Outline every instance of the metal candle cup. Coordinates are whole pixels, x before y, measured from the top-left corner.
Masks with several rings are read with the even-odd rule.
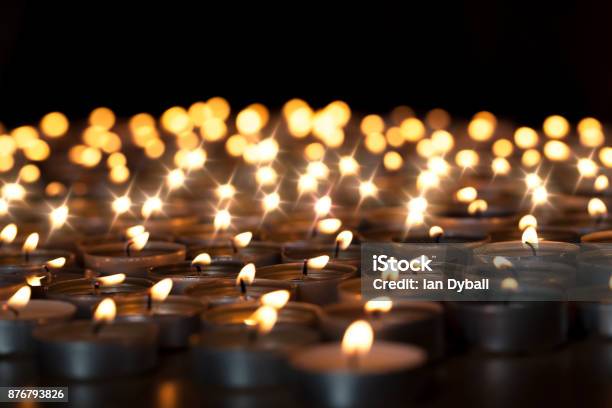
[[[418,347],[382,341],[375,341],[368,353],[359,356],[357,367],[351,366],[349,357],[344,355],[340,343],[329,343],[309,347],[294,354],[289,362],[296,373],[296,380],[306,397],[316,406],[339,407],[368,406],[376,406],[387,400],[409,400],[418,394],[426,379],[422,368],[426,362],[426,353]]]
[[[212,279],[209,281],[200,283],[190,287],[185,290],[185,295],[199,299],[202,303],[211,307],[257,299],[266,293],[281,289],[288,290],[293,298],[295,297],[295,286],[287,282],[273,280],[269,279],[255,278],[251,284],[247,285],[245,293],[242,293],[240,286],[237,285],[235,279]]]
[[[307,241],[297,241],[288,243],[282,246],[282,263],[300,262],[307,259],[322,255],[327,255],[335,262],[341,264],[346,264],[359,269],[361,264],[361,255],[360,246],[355,244],[350,245],[347,249],[338,251],[338,257],[335,256],[336,244],[324,244]]]
[[[289,354],[318,341],[320,334],[310,329],[296,326],[288,327],[276,327],[268,333],[259,335],[254,339],[252,329],[244,325],[232,325],[202,333],[200,339],[192,344],[191,354],[195,372],[199,379],[205,383],[237,388],[245,388],[275,386],[287,383],[291,377],[287,361]]]
[[[0,266],[3,270],[18,269],[23,269],[41,267],[47,263],[50,260],[57,258],[64,257],[68,266],[74,263],[75,259],[75,255],[69,251],[46,249],[37,249],[27,253],[27,258],[25,253],[21,251],[15,251],[11,250],[7,251],[0,251]]]
[[[232,258],[241,260],[245,264],[250,263],[254,263],[257,267],[276,264],[281,261],[280,249],[278,244],[254,241],[244,248],[238,248],[234,249],[230,244],[231,237],[224,240],[219,239],[211,240],[198,240],[197,243],[187,243],[194,240],[187,241],[179,239],[178,241],[188,246],[187,254],[188,260],[204,252],[209,253],[211,257],[220,259],[227,258]]]
[[[604,250],[603,246],[599,249],[588,250],[578,255],[577,260],[578,269],[577,276],[577,287],[588,286],[608,286],[611,274],[610,272],[612,264],[612,249],[607,244]]]
[[[92,322],[81,320],[71,322],[46,326],[37,328],[33,333],[37,345],[38,355],[42,370],[49,375],[78,380],[89,380],[131,375],[146,371],[154,367],[157,363],[157,343],[158,329],[155,324],[140,322],[119,322],[106,324],[95,334],[92,329]]]
[[[371,324],[377,339],[414,344],[426,350],[431,359],[438,359],[444,354],[444,329],[443,308],[439,303],[430,302],[393,301],[392,309],[387,312],[377,312],[369,313],[364,311],[364,303],[360,302],[332,304],[324,307],[321,319],[321,327],[324,337],[329,340],[340,340],[351,323],[356,320],[365,319]]]
[[[574,263],[580,248],[574,244],[564,242],[546,241],[540,241],[537,248],[532,248],[520,241],[507,241],[487,244],[474,250],[474,258],[481,262],[490,264],[496,256],[502,256],[514,263],[524,260],[537,260],[551,262]]]
[[[309,270],[305,277],[303,273],[303,263],[292,263],[282,264],[264,267],[257,270],[257,276],[261,278],[283,281],[287,281],[296,286],[297,301],[312,303],[321,305],[331,303],[337,300],[337,285],[345,280],[356,276],[357,271],[354,267],[334,262],[329,262],[323,269],[317,270]]]
[[[17,314],[9,310],[3,310],[4,301],[0,306],[0,355],[25,354],[34,351],[34,342],[32,336],[32,331],[39,326],[71,319],[74,315],[76,311],[76,307],[69,303],[60,301],[46,300],[30,300],[26,306],[19,310]]]
[[[140,278],[127,278],[122,283],[107,286],[103,285],[96,287],[96,281],[93,279],[78,279],[59,282],[50,286],[47,291],[47,299],[60,300],[74,304],[77,308],[77,317],[82,318],[90,318],[95,307],[104,297],[111,297],[117,300],[124,297],[139,298],[146,298],[149,288],[152,286],[153,282],[149,280]]]
[[[186,289],[199,283],[207,281],[213,278],[235,278],[238,274],[244,265],[243,261],[233,258],[227,259],[212,258],[212,262],[207,265],[201,265],[193,264],[189,261],[168,265],[149,268],[149,278],[156,281],[166,278],[171,278],[173,282],[172,294],[184,294]]]
[[[162,302],[154,302],[149,310],[147,300],[142,298],[134,299],[119,299],[117,302],[117,321],[140,322],[148,322],[156,324],[159,328],[159,346],[163,348],[179,348],[188,347],[189,337],[199,329],[200,325],[200,314],[204,307],[200,302],[192,298],[181,296],[169,296]]]
[[[185,260],[186,252],[184,245],[168,242],[154,241],[147,243],[146,247],[140,251],[135,251],[129,256],[126,255],[126,243],[116,243],[104,244],[89,248],[87,253],[84,254],[84,262],[87,267],[104,274],[123,273],[134,276],[145,276],[148,268],[158,266],[176,263]]]

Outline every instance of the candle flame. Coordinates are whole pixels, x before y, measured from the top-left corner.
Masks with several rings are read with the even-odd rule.
[[[340,172],[342,176],[356,175],[359,171],[359,165],[355,158],[351,156],[344,156],[341,157],[338,165]]]
[[[107,323],[114,321],[116,314],[116,306],[114,300],[110,298],[105,298],[100,302],[96,308],[94,313],[93,320],[98,323],[104,322]]]
[[[364,198],[370,197],[374,197],[378,194],[378,189],[376,185],[371,181],[364,181],[360,183],[359,188],[359,192],[361,197]]]
[[[7,305],[15,309],[19,310],[25,307],[28,303],[30,299],[31,295],[31,288],[28,286],[23,286],[17,290],[7,301]]]
[[[309,174],[303,174],[299,176],[298,185],[298,193],[303,194],[309,192],[313,192],[317,190],[318,186],[318,182],[316,178]]]
[[[522,217],[519,222],[518,226],[521,231],[525,230],[525,228],[530,227],[538,228],[537,227],[538,223],[536,217],[530,214],[527,214]]]
[[[510,173],[511,167],[511,166],[507,159],[503,157],[496,157],[496,158],[492,160],[491,167],[493,171],[495,174],[506,175]]]
[[[233,242],[236,248],[243,248],[249,245],[253,237],[253,233],[249,231],[235,235],[233,238]]]
[[[244,284],[249,285],[253,282],[255,277],[256,271],[255,265],[252,263],[248,263],[241,269],[236,279],[236,285],[240,285],[241,280]]]
[[[232,184],[228,183],[227,184],[223,184],[218,186],[216,190],[216,194],[219,199],[224,200],[233,198],[236,192],[235,188]]]
[[[321,217],[326,215],[330,212],[332,204],[332,199],[328,196],[323,196],[316,201],[314,209],[318,217]]]
[[[408,227],[418,226],[423,224],[425,220],[424,218],[424,214],[421,212],[413,211],[409,211],[406,218],[405,225]]]
[[[166,278],[161,280],[151,287],[150,291],[152,300],[158,302],[163,302],[171,292],[173,286],[173,282],[171,278]]]
[[[594,187],[596,191],[602,191],[606,190],[609,186],[609,180],[607,176],[602,174],[597,177],[594,183]]]
[[[126,277],[127,276],[123,273],[118,273],[120,274],[115,274],[96,278],[97,281],[103,286],[111,286],[120,284],[125,281]]]
[[[467,210],[470,215],[473,215],[478,213],[482,213],[486,212],[488,208],[488,204],[485,200],[479,199],[476,200],[470,203]]]
[[[455,195],[458,202],[467,203],[474,201],[477,197],[478,193],[476,189],[473,187],[465,187],[458,190]]]
[[[368,353],[372,346],[374,338],[373,330],[370,324],[364,320],[359,320],[352,323],[347,329],[344,334],[342,342],[342,352],[346,355],[363,355]]]
[[[505,257],[501,256],[495,256],[493,260],[493,263],[496,268],[501,270],[506,269],[513,268],[513,265],[511,261]]]
[[[60,206],[60,207],[53,209],[49,215],[51,222],[53,228],[60,228],[64,225],[67,220],[69,211],[68,207],[65,205]]]
[[[257,331],[261,334],[265,334],[271,331],[276,323],[278,315],[277,311],[274,307],[265,305],[258,308],[249,318],[245,320],[245,324],[252,326],[257,326]]]
[[[144,219],[148,218],[155,213],[161,211],[163,207],[163,203],[159,197],[148,197],[144,203],[141,209],[141,213]]]
[[[222,209],[224,210],[219,210],[216,214],[214,220],[214,226],[215,230],[225,230],[229,228],[231,224],[231,217],[232,219],[230,212],[226,209]]]
[[[126,229],[126,236],[130,239],[142,234],[146,231],[145,227],[141,225],[136,225]]]
[[[13,242],[16,237],[18,231],[17,226],[13,223],[12,223],[5,226],[0,233],[0,240],[4,243],[9,244]]]
[[[588,178],[592,178],[596,176],[599,170],[597,164],[592,159],[588,158],[583,158],[578,160],[577,167],[581,177]]]
[[[501,284],[501,288],[505,290],[513,291],[517,290],[519,285],[516,279],[515,279],[511,277],[507,277],[502,280]]]
[[[263,305],[270,306],[278,310],[285,306],[289,300],[290,296],[289,291],[285,290],[276,290],[278,291],[273,291],[265,294],[261,296],[260,300]]]
[[[608,215],[607,214],[607,208],[605,203],[599,198],[591,198],[588,203],[588,212],[590,216],[596,218],[600,217]]]
[[[422,191],[424,191],[433,188],[437,188],[440,183],[440,179],[438,175],[434,172],[429,170],[424,170],[426,171],[421,171],[417,178],[417,188]]]
[[[329,261],[330,257],[327,255],[320,255],[322,256],[315,257],[308,259],[307,263],[307,267],[310,269],[314,269],[318,270],[322,269],[326,266]]]
[[[392,309],[393,303],[391,299],[387,297],[379,297],[368,301],[365,303],[364,308],[365,312],[370,313],[376,312],[379,313],[387,313]]]
[[[22,248],[23,252],[31,252],[35,250],[37,248],[39,240],[39,234],[37,233],[31,233],[26,239],[24,243]]]
[[[191,264],[194,265],[209,265],[212,263],[212,259],[210,255],[209,254],[204,252],[199,254],[192,260]]]
[[[337,242],[340,249],[343,250],[347,249],[350,245],[353,239],[353,233],[349,230],[344,230],[338,234],[335,241]]]
[[[342,225],[342,220],[335,218],[329,218],[318,221],[317,226],[318,231],[324,234],[332,234],[338,231]]]
[[[186,179],[186,176],[183,170],[179,168],[171,170],[166,177],[166,183],[169,189],[172,190],[182,187]]]
[[[29,286],[38,287],[42,286],[42,285],[41,281],[47,276],[43,275],[31,275],[26,277],[26,281]]]
[[[530,173],[526,175],[525,179],[525,183],[527,187],[528,190],[532,190],[538,187],[542,184],[542,180],[538,174],[534,173]]]
[[[528,226],[523,232],[521,240],[523,244],[531,244],[534,248],[538,248],[539,243],[536,229],[532,226]]]
[[[444,231],[442,227],[435,225],[437,226],[432,226],[429,230],[429,236],[432,238],[439,237],[437,236],[442,236],[444,233]]]
[[[279,193],[275,192],[273,193],[267,194],[264,196],[263,203],[263,207],[266,212],[269,212],[274,210],[278,208],[280,203],[280,198]]]
[[[66,258],[64,257],[60,257],[53,259],[46,262],[47,267],[51,268],[56,269],[62,268],[66,263]]]
[[[150,234],[149,232],[145,232],[139,235],[138,235],[131,239],[132,245],[131,244],[131,249],[138,251],[142,250],[146,245],[149,239]]]
[[[2,197],[8,201],[16,201],[23,200],[27,194],[25,188],[21,185],[17,183],[6,183],[2,188]]]
[[[548,192],[545,186],[540,186],[534,189],[532,196],[532,201],[534,205],[538,205],[546,203],[548,200]]]
[[[427,210],[428,204],[428,202],[426,198],[422,197],[417,197],[410,199],[410,200],[408,204],[408,208],[410,212],[416,212],[423,213]]]
[[[129,211],[131,207],[132,203],[130,198],[126,195],[115,198],[112,204],[112,209],[117,215],[123,214]]]

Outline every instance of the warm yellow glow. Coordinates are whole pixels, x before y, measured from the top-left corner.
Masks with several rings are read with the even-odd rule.
[[[500,269],[500,270],[513,268],[513,266],[512,262],[505,257],[501,256],[495,256],[493,260],[493,263],[496,268],[496,269]]]
[[[11,133],[17,147],[24,150],[27,146],[31,143],[39,138],[38,132],[34,127],[30,126],[22,126],[13,130]]]
[[[528,215],[525,215],[520,219],[518,224],[519,230],[523,231],[524,230],[528,227],[538,228],[537,227],[538,223],[536,217],[530,214],[526,214]]]
[[[594,187],[596,191],[605,191],[609,186],[609,180],[607,176],[602,174],[597,177],[594,183]]]
[[[318,221],[317,226],[317,231],[324,234],[332,234],[338,231],[342,225],[342,220],[335,218],[329,218]]]
[[[511,277],[507,277],[502,280],[501,284],[501,288],[505,290],[517,291],[519,285],[516,279]]]
[[[114,199],[112,205],[112,209],[117,215],[123,214],[129,211],[131,207],[132,203],[130,198],[126,195],[122,196],[121,196]]]
[[[330,257],[327,255],[320,255],[322,256],[315,257],[308,259],[307,263],[307,267],[310,269],[314,269],[318,270],[322,269],[328,264]]]
[[[40,123],[40,127],[42,131],[46,136],[54,138],[63,136],[67,132],[69,125],[68,120],[64,114],[60,112],[52,112],[45,115],[42,119]]]
[[[375,184],[371,181],[361,181],[359,187],[359,191],[361,198],[373,197],[377,197],[378,189]]]
[[[203,139],[208,142],[215,142],[220,140],[226,136],[227,132],[227,126],[225,122],[221,119],[217,118],[210,118],[204,122],[201,128],[201,134]]]
[[[173,286],[173,282],[171,278],[166,278],[161,280],[151,287],[150,292],[152,300],[156,302],[163,302],[167,298],[171,291]]]
[[[132,244],[130,248],[135,250],[138,251],[142,250],[146,245],[148,241],[150,236],[150,232],[145,232],[143,233],[138,235],[131,239]]]
[[[571,154],[571,150],[568,145],[561,141],[557,140],[552,140],[547,142],[544,146],[544,154],[549,160],[554,161],[564,161],[568,159]]]
[[[557,115],[553,115],[546,118],[543,124],[543,130],[546,135],[551,138],[556,139],[560,139],[565,137],[569,131],[569,123],[564,117]]]
[[[525,179],[525,183],[528,190],[532,190],[542,185],[543,182],[539,175],[535,173],[530,173],[526,175]]]
[[[439,108],[435,108],[427,112],[425,119],[427,123],[431,128],[436,129],[444,129],[448,127],[450,123],[451,118],[448,112],[443,109]]]
[[[130,172],[128,168],[124,166],[116,166],[111,169],[109,176],[110,180],[115,184],[120,184],[124,183],[128,180],[130,176]]]
[[[16,237],[18,230],[17,226],[13,223],[10,223],[5,226],[0,233],[0,241],[2,241],[2,243],[9,244],[13,242]]]
[[[163,204],[160,198],[156,196],[147,198],[142,206],[141,210],[141,214],[144,219],[148,218],[154,214],[154,213],[161,212],[163,207]]]
[[[460,202],[467,203],[474,201],[477,197],[478,193],[476,189],[473,187],[470,186],[459,189],[455,194],[456,199]]]
[[[17,148],[17,144],[14,138],[8,135],[0,135],[0,152],[2,152],[2,157],[9,157],[14,154]]]
[[[444,231],[442,227],[435,225],[436,226],[432,226],[429,230],[429,235],[431,238],[435,238],[444,235]]]
[[[160,120],[162,127],[171,133],[178,134],[184,133],[192,130],[193,126],[193,122],[185,109],[181,107],[176,106],[168,109],[163,113]]]
[[[416,142],[420,140],[424,137],[425,133],[425,127],[423,123],[418,118],[411,117],[402,121],[400,125],[400,132],[406,141],[411,142]]]
[[[469,204],[467,209],[468,213],[472,215],[486,212],[488,207],[488,203],[484,200],[480,199],[477,199]]]
[[[385,126],[384,120],[378,115],[371,114],[364,117],[361,122],[360,127],[361,132],[366,135],[373,133],[383,133]]]
[[[60,257],[53,259],[46,262],[46,266],[53,269],[58,269],[63,267],[66,263],[66,258],[64,257]]]
[[[22,251],[25,252],[30,252],[34,251],[37,247],[39,242],[39,234],[37,233],[31,233],[26,239],[22,247]]]
[[[217,196],[220,200],[224,200],[233,198],[236,193],[236,188],[230,183],[225,183],[227,184],[222,184],[217,187],[215,191],[215,192]]]
[[[380,154],[384,152],[387,146],[386,139],[382,133],[369,133],[365,138],[364,144],[367,149],[374,154]]]
[[[426,211],[428,206],[428,202],[426,198],[422,197],[416,197],[411,199],[410,199],[408,203],[408,207],[409,211],[414,212],[420,212],[422,213]]]
[[[440,180],[438,175],[432,171],[427,170],[421,171],[417,179],[416,185],[419,190],[424,191],[432,188],[436,188],[439,186]]]
[[[577,167],[581,177],[588,178],[592,178],[596,176],[599,170],[598,166],[592,159],[588,158],[582,158],[578,160]]]
[[[539,242],[538,235],[536,230],[534,226],[529,226],[523,231],[521,240],[523,244],[531,244],[534,248],[538,248]]]
[[[588,203],[588,212],[591,217],[597,218],[608,215],[607,214],[607,208],[604,202],[599,198],[591,198]]]
[[[534,129],[527,127],[521,127],[515,130],[514,137],[514,141],[517,147],[523,149],[527,149],[535,147],[538,143],[539,138],[537,133]]]
[[[491,166],[491,168],[494,173],[494,174],[505,175],[509,174],[511,170],[511,166],[507,159],[506,159],[502,157],[497,157],[492,161]]]
[[[267,186],[276,184],[278,179],[278,175],[276,171],[272,167],[268,166],[264,166],[257,169],[255,177],[258,184],[261,185]]]
[[[330,197],[326,195],[318,199],[315,203],[314,209],[317,216],[320,217],[326,216],[331,210],[332,205],[332,201]]]
[[[31,295],[31,288],[28,286],[23,286],[17,290],[7,301],[7,305],[14,309],[19,310],[25,307],[28,303],[30,299]]]
[[[582,132],[588,129],[593,128],[601,130],[602,126],[600,121],[596,119],[591,117],[586,117],[588,118],[584,118],[578,123],[577,128],[579,132]]]
[[[389,171],[397,171],[402,167],[404,162],[402,156],[398,152],[394,151],[390,151],[385,154],[383,160],[384,167]]]
[[[231,222],[232,218],[230,213],[227,209],[218,210],[214,218],[214,226],[215,230],[224,230],[228,229],[231,225]]]
[[[321,143],[315,142],[307,145],[304,151],[305,156],[308,161],[317,161],[322,160],[325,155],[325,147]]]
[[[351,156],[344,156],[340,158],[339,165],[339,169],[342,176],[357,175],[359,172],[359,165],[357,161]]]
[[[265,334],[270,332],[273,328],[277,320],[277,312],[275,308],[271,306],[264,305],[260,307],[252,314],[245,320],[245,324],[252,326],[256,326],[257,330],[259,334]]]
[[[238,134],[232,136],[227,139],[225,146],[226,150],[230,156],[239,157],[243,155],[248,145],[248,140],[243,136]]]
[[[42,280],[47,276],[43,275],[31,275],[26,277],[26,282],[29,286],[34,287],[38,287],[42,286]]]
[[[303,174],[299,176],[298,185],[298,193],[303,194],[309,192],[315,192],[318,188],[318,183],[317,179],[313,176],[309,174]]]
[[[580,132],[579,136],[580,144],[586,147],[595,148],[600,146],[605,143],[605,135],[601,129],[593,128],[588,128]]]
[[[20,169],[19,174],[19,180],[27,183],[31,183],[35,182],[39,179],[41,174],[39,168],[34,164],[27,164]]]
[[[68,218],[69,212],[68,208],[65,204],[61,206],[53,209],[49,215],[49,216],[51,222],[52,228],[60,228],[64,225]]]
[[[476,117],[469,122],[468,129],[468,133],[471,138],[476,141],[481,142],[489,140],[492,136],[495,130],[495,123],[492,122],[483,117]]]
[[[413,211],[409,211],[406,218],[405,223],[406,226],[409,227],[418,226],[424,224],[425,220],[424,214],[423,212]]]
[[[213,116],[220,119],[225,120],[229,117],[231,110],[230,105],[227,100],[222,97],[217,96],[209,99],[206,102],[207,107],[212,111]]]
[[[446,160],[442,157],[438,156],[433,156],[428,159],[427,164],[427,168],[434,173],[439,176],[444,176],[449,174],[450,166]]]
[[[432,143],[431,139],[422,139],[417,143],[416,147],[416,151],[419,156],[425,158],[429,158],[435,155],[436,154],[436,150]]]
[[[499,139],[493,143],[492,149],[493,153],[496,157],[501,157],[506,158],[510,156],[513,152],[514,146],[510,140],[506,139]]]
[[[381,297],[375,298],[370,300],[365,303],[364,308],[365,313],[386,313],[391,311],[393,304],[392,300],[387,297]]]
[[[209,265],[212,263],[212,259],[210,255],[207,253],[200,253],[192,260],[191,264],[194,265]]]
[[[289,113],[285,115],[287,120],[288,126],[289,131],[292,136],[298,138],[302,138],[306,137],[310,133],[313,126],[313,121],[314,113],[311,108],[307,105],[305,105],[293,110]]]
[[[247,247],[250,243],[253,237],[253,233],[249,231],[248,231],[237,234],[233,238],[233,243],[236,248],[243,248]]]
[[[388,128],[385,134],[386,139],[388,144],[393,147],[401,147],[405,142],[405,141],[402,135],[399,127],[395,126]]]
[[[96,148],[92,147],[85,147],[81,152],[80,157],[78,163],[85,167],[92,168],[96,166],[100,162],[102,158],[102,154],[100,150]]]
[[[27,194],[26,190],[23,186],[18,183],[6,183],[2,188],[2,197],[8,201],[12,201],[23,200]]]
[[[273,193],[267,194],[264,197],[262,203],[263,203],[263,207],[266,212],[272,211],[278,208],[280,203],[280,197],[278,193],[274,192]]]
[[[278,290],[270,292],[265,294],[260,297],[260,301],[263,305],[272,307],[277,310],[278,310],[285,306],[289,300],[290,296],[289,291],[285,290]]]
[[[101,286],[112,286],[120,284],[125,281],[126,277],[126,275],[122,273],[117,273],[119,274],[115,274],[101,277],[97,277],[96,280]]]
[[[539,164],[541,159],[541,155],[539,151],[534,149],[529,149],[524,152],[521,158],[521,161],[524,167],[533,167]]]
[[[479,155],[473,150],[465,149],[467,150],[462,150],[457,153],[455,157],[455,161],[457,165],[463,168],[470,168],[478,165],[479,161]]]
[[[532,203],[535,205],[539,205],[547,203],[548,199],[548,192],[545,186],[538,186],[533,190],[532,197]]]
[[[8,202],[3,198],[0,198],[0,215],[4,215],[8,214],[9,206]]]
[[[608,168],[612,168],[612,147],[604,147],[599,151],[598,156],[603,165]]]
[[[329,175],[329,169],[327,165],[322,162],[318,161],[316,162],[310,162],[307,166],[306,172],[312,176],[319,180],[326,179]]]
[[[353,233],[349,230],[344,230],[338,234],[335,241],[338,245],[338,247],[342,250],[346,250],[350,245],[353,239]]]
[[[436,154],[444,154],[450,152],[453,148],[455,144],[452,134],[447,131],[443,130],[435,130],[431,135],[431,143],[434,150]]]
[[[183,186],[186,179],[186,176],[183,170],[179,168],[171,170],[166,177],[166,183],[169,189],[172,190],[179,188]]]
[[[249,107],[239,112],[236,118],[236,127],[240,133],[248,135],[258,133],[262,129],[265,124],[259,112],[251,107]]]
[[[13,156],[9,155],[5,156],[6,155],[0,155],[0,173],[2,173],[6,172],[10,170],[14,167],[15,161]]]
[[[93,318],[94,322],[99,323],[105,322],[106,323],[110,323],[114,321],[116,314],[116,306],[114,300],[110,298],[104,298],[98,305],[95,310]]]
[[[240,285],[242,281],[242,283],[246,285],[250,285],[254,281],[255,277],[256,271],[255,265],[252,263],[248,263],[241,269],[236,279],[236,285]]]
[[[146,231],[145,227],[141,225],[136,225],[130,227],[126,229],[126,236],[129,240],[130,239],[142,234]]]
[[[345,331],[342,342],[342,352],[348,356],[365,355],[370,351],[374,338],[373,330],[370,324],[364,320],[359,320],[352,323]]]
[[[95,109],[90,113],[89,117],[89,121],[90,125],[100,127],[107,130],[111,129],[114,126],[116,118],[112,110],[108,108],[104,107],[100,107]]]

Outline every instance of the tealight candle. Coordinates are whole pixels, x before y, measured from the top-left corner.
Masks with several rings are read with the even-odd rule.
[[[443,311],[440,304],[433,302],[419,302],[393,301],[388,298],[377,298],[365,302],[341,303],[329,305],[324,308],[321,323],[323,333],[326,338],[332,340],[340,340],[346,329],[353,321],[361,319],[367,320],[371,325],[377,337],[384,340],[403,342],[417,345],[426,350],[431,359],[436,359],[442,356],[444,349],[444,330]]]
[[[187,346],[189,337],[199,329],[199,315],[203,309],[203,305],[195,299],[183,296],[168,296],[172,288],[172,279],[166,277],[150,288],[149,295],[145,298],[117,299],[117,311],[118,321],[152,322],[159,327],[159,345],[164,348],[181,348]]]
[[[329,256],[321,256],[298,263],[289,263],[270,266],[259,268],[258,272],[258,276],[265,279],[279,280],[288,282],[295,286],[297,291],[297,300],[310,303],[319,304],[324,304],[331,303],[337,300],[337,285],[341,282],[357,275],[357,268],[348,265],[340,264],[336,262],[329,262]]]
[[[158,329],[155,324],[142,322],[114,322],[117,307],[112,299],[106,297],[96,308],[92,321],[81,320],[39,327],[32,332],[37,344],[38,356],[43,372],[55,376],[78,380],[88,380],[124,376],[144,372],[154,367],[157,363],[157,341]]]
[[[50,300],[30,300],[31,289],[27,286],[22,286],[6,301],[0,303],[0,355],[6,355],[30,353],[34,350],[34,342],[32,336],[32,332],[36,327],[44,325],[71,319],[76,311],[76,307],[66,302]]]
[[[296,326],[275,327],[277,313],[275,308],[265,305],[260,307],[241,325],[229,325],[203,333],[192,345],[192,359],[196,375],[205,383],[237,388],[244,388],[274,386],[287,383],[292,376],[287,363],[288,354],[318,341],[319,337],[318,333],[305,327]]]
[[[425,376],[421,369],[425,365],[427,358],[426,352],[417,347],[392,342],[374,341],[373,329],[365,320],[353,322],[345,332],[342,343],[329,343],[309,347],[296,352],[289,361],[297,375],[296,380],[306,398],[316,405],[334,407],[373,406],[381,403],[381,397],[385,400],[408,400],[415,397],[420,387],[425,381]]]
[[[69,302],[77,306],[77,317],[90,317],[94,307],[102,298],[107,297],[119,298],[126,297],[132,297],[141,298],[145,297],[149,289],[154,284],[150,280],[139,278],[126,278],[125,274],[116,274],[107,276],[70,280],[55,283],[48,287],[46,298]]]

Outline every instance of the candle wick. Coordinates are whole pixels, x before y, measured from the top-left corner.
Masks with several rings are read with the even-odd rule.
[[[337,240],[336,240],[334,252],[334,258],[337,259],[339,255],[340,246],[340,242]]]
[[[437,245],[438,244],[442,241],[441,240],[443,234],[436,234],[435,237],[434,241]]]
[[[133,245],[133,241],[131,240],[126,243],[125,250],[127,257],[131,257],[131,246]]]
[[[244,296],[246,295],[246,285],[243,279],[240,279],[239,283],[240,287],[241,294]]]
[[[152,297],[150,293],[148,293],[147,296],[147,310],[150,312],[152,308]]]
[[[202,273],[202,269],[200,265],[201,264],[196,264],[198,263],[194,264],[194,266],[198,273],[200,274]]]
[[[530,242],[526,242],[526,243],[530,248],[532,252],[533,256],[537,256],[537,253],[534,245]]]
[[[302,276],[304,277],[308,275],[308,269],[307,262],[309,262],[305,259],[303,262],[302,269]]]
[[[30,257],[29,255],[29,251],[27,250],[24,251],[24,256],[25,262],[29,262]]]
[[[94,290],[94,294],[98,295],[100,286],[100,282],[96,280],[95,279],[93,286]]]

